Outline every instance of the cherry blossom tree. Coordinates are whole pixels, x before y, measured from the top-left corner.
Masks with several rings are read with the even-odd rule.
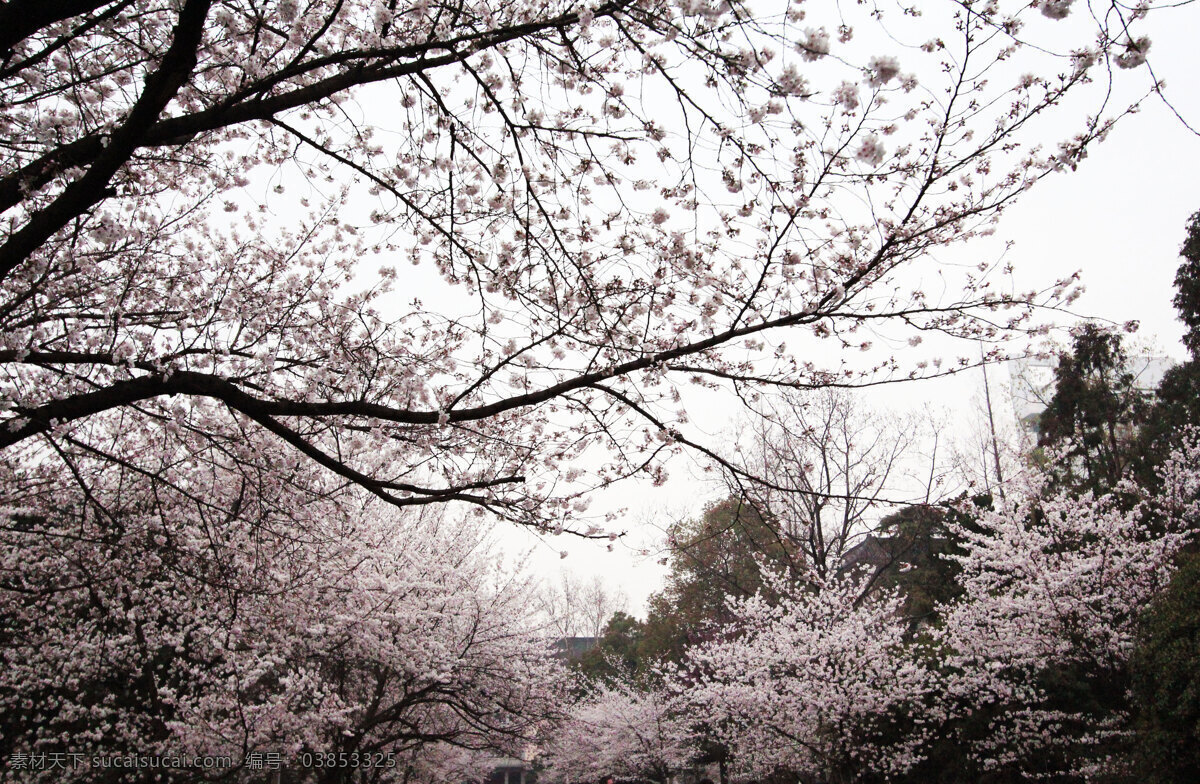
[[[979,709],[991,712],[987,732],[971,742],[982,766],[1030,772],[1031,759],[1044,766],[1047,753],[1061,755],[1059,775],[1086,775],[1105,769],[1106,742],[1127,730],[1126,695],[1119,687],[1106,709],[1092,714],[1057,707],[1041,676],[1054,668],[1072,668],[1084,682],[1102,691],[1121,683],[1136,636],[1138,616],[1170,579],[1176,556],[1193,535],[1200,511],[1200,446],[1193,437],[1167,461],[1162,472],[1163,490],[1150,498],[1128,481],[1106,495],[1074,497],[1066,490],[1050,495],[1034,480],[1017,493],[1010,488],[1009,503],[977,520],[978,532],[959,528],[965,554],[958,557],[965,597],[942,611],[946,622],[936,635],[939,649],[946,650],[945,715],[967,715]]]
[[[936,249],[987,232],[994,217],[1045,174],[1075,165],[1130,105],[1096,91],[1097,108],[1059,148],[1042,150],[1038,123],[1093,80],[1144,63],[1149,44],[1136,30],[1149,5],[1094,13],[1101,26],[1060,23],[1072,2],[817,7],[810,3],[519,0],[513,3],[367,0],[71,0],[13,0],[0,8],[0,211],[0,363],[3,367],[0,450],[24,466],[98,458],[150,478],[164,460],[195,460],[215,471],[221,449],[273,471],[303,460],[398,507],[459,501],[524,524],[580,532],[586,492],[638,473],[663,478],[663,458],[681,448],[710,449],[688,430],[682,390],[690,384],[756,389],[877,383],[948,372],[958,366],[874,356],[870,348],[939,333],[996,339],[1032,326],[1032,306],[1071,297],[1071,280],[1016,294],[987,266],[927,289]],[[816,363],[820,345],[864,349],[864,362]],[[152,447],[121,433],[158,428]]]
[[[566,680],[531,611],[535,583],[498,562],[480,525],[431,514],[398,514],[344,494],[314,493],[328,479],[309,476],[282,483],[283,471],[270,472],[266,484],[228,482],[239,468],[228,455],[229,464],[205,474],[182,460],[151,482],[136,470],[114,471],[107,458],[72,462],[73,476],[51,462],[25,472],[23,486],[41,488],[42,504],[8,511],[0,542],[0,599],[4,633],[0,641],[0,746],[5,754],[68,750],[89,755],[228,755],[241,767],[251,752],[280,753],[286,761],[304,753],[391,754],[397,767],[381,773],[400,777],[406,766],[428,767],[431,743],[498,753],[522,747],[556,714]],[[93,780],[94,770],[85,768],[29,772],[29,781]],[[308,770],[315,780],[340,780],[341,770]],[[168,482],[175,494],[154,492]]]
[[[805,585],[775,574],[770,592],[779,598],[769,603],[762,593],[729,603],[738,620],[726,638],[692,648],[675,684],[696,715],[703,715],[732,755],[734,774],[756,778],[779,770],[832,782],[852,781],[871,774],[887,776],[904,772],[919,760],[921,747],[929,738],[928,731],[916,726],[898,739],[888,730],[908,712],[921,707],[935,690],[935,676],[903,642],[907,626],[901,614],[902,598],[894,591],[867,593],[871,575],[860,574]]]
[[[662,481],[665,457],[683,448],[717,456],[688,426],[685,388],[723,386],[751,399],[763,390],[873,384],[950,372],[972,360],[915,359],[910,368],[874,345],[917,345],[931,333],[995,341],[1035,327],[1036,306],[1072,298],[1072,279],[1017,293],[987,264],[944,284],[935,251],[989,231],[995,216],[1044,175],[1073,166],[1131,105],[1097,89],[1097,107],[1057,149],[1043,150],[1039,124],[1096,78],[1144,63],[1149,45],[1136,28],[1148,5],[1094,14],[1100,26],[1059,24],[1072,2],[813,7],[799,3],[520,0],[512,3],[372,0],[13,0],[0,6],[0,468],[3,745],[157,754],[396,750],[418,764],[434,747],[499,748],[528,740],[555,710],[559,677],[528,620],[528,583],[493,567],[476,526],[383,514],[373,504],[421,508],[453,502],[547,531],[612,535],[580,520],[589,492],[641,473]],[[850,617],[848,588],[795,597],[794,611],[816,624],[800,638],[865,672],[878,667],[902,686],[871,698],[885,711],[919,686],[922,671],[869,657],[893,642],[883,599]],[[839,766],[849,753],[842,721],[866,716],[830,686],[830,711],[794,719],[796,765]],[[747,622],[770,615],[747,599]]]
[[[598,685],[572,708],[566,720],[554,729],[551,742],[545,752],[546,775],[551,782],[599,780],[607,776],[665,784],[673,774],[685,768],[695,755],[688,726],[677,714],[677,701],[660,688],[636,688],[619,682]]]
[[[904,597],[859,571],[829,579],[765,570],[765,587],[753,596],[728,599],[731,621],[717,638],[692,646],[668,680],[681,716],[704,717],[705,732],[726,749],[734,776],[754,779],[779,772],[830,782],[888,779],[921,781],[941,770],[930,756],[949,740],[967,749],[970,775],[1006,773],[1021,778],[1080,780],[1117,773],[1119,744],[1129,733],[1129,697],[1123,685],[1140,614],[1172,576],[1175,557],[1192,538],[1200,513],[1200,443],[1193,433],[1162,467],[1160,489],[1150,494],[1128,481],[1103,496],[1047,491],[1049,479],[1030,475],[1011,481],[1003,503],[991,510],[970,509],[971,525],[950,523],[961,549],[948,557],[959,563],[961,596],[938,607],[938,625],[913,635],[904,616]],[[1055,693],[1054,682],[1069,680],[1072,694]]]

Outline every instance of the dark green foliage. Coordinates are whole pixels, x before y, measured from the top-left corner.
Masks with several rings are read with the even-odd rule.
[[[949,526],[951,522],[962,523],[964,515],[946,508],[923,505],[905,507],[881,520],[877,528],[880,543],[889,558],[878,575],[878,584],[897,587],[905,597],[905,611],[915,630],[936,620],[935,611],[937,605],[953,601],[963,592],[956,579],[961,570],[958,564],[945,556],[961,553],[956,536]]]
[[[604,632],[597,645],[580,656],[572,665],[590,679],[618,680],[635,677],[643,672],[642,662],[645,634],[644,624],[636,618],[618,610],[607,622]]]
[[[1184,261],[1179,268],[1175,277],[1176,293],[1173,302],[1181,319],[1187,328],[1183,341],[1191,353],[1193,360],[1200,360],[1200,210],[1191,216],[1187,225],[1187,236],[1181,250]]]
[[[1130,662],[1133,697],[1138,710],[1137,765],[1141,780],[1155,784],[1191,784],[1200,781],[1200,555],[1192,554],[1184,561],[1168,587],[1143,616],[1140,637]]]
[[[749,596],[762,588],[762,561],[786,570],[793,564],[794,552],[775,527],[764,520],[752,506],[731,497],[710,505],[699,518],[674,524],[668,533],[672,551],[670,571],[664,589],[648,598],[648,617],[644,623],[620,611],[611,617],[597,646],[580,657],[574,666],[590,678],[651,678],[653,665],[660,662],[681,662],[687,647],[711,635],[732,620],[725,603],[729,596]]]
[[[1143,421],[1147,407],[1145,396],[1135,385],[1120,336],[1093,324],[1086,324],[1075,334],[1072,350],[1061,355],[1055,373],[1055,392],[1039,421],[1039,446],[1065,449],[1065,459],[1049,467],[1055,486],[1080,492],[1089,491],[1100,492],[1115,487],[1133,461],[1136,428]]]
[[[1200,425],[1200,362],[1193,360],[1173,367],[1164,375],[1146,419],[1139,433],[1137,450],[1138,464],[1137,469],[1139,482],[1147,488],[1157,488],[1159,484],[1157,471],[1173,449],[1179,445],[1181,436],[1187,426]]]
[[[1175,276],[1176,293],[1173,301],[1181,319],[1187,328],[1183,340],[1191,355],[1191,360],[1171,368],[1160,383],[1154,403],[1142,428],[1139,439],[1139,479],[1146,487],[1157,487],[1156,471],[1173,448],[1178,445],[1180,434],[1187,425],[1200,425],[1200,212],[1195,212],[1187,223],[1187,236],[1181,250],[1183,261]]]
[[[732,619],[726,607],[727,596],[751,596],[762,587],[761,562],[785,570],[793,568],[797,558],[795,548],[781,536],[776,526],[762,518],[753,507],[736,498],[728,498],[710,506],[700,518],[675,525],[669,532],[672,553],[671,570],[664,589],[650,598],[642,653],[644,659],[680,661],[686,646],[703,638]]]

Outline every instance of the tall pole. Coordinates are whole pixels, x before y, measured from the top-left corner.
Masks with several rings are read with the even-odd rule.
[[[997,479],[998,491],[1001,501],[1005,500],[1002,471],[995,423],[987,371],[987,362],[981,340],[980,344],[981,360],[981,367],[983,375],[985,396],[985,402],[988,418],[992,451]]]

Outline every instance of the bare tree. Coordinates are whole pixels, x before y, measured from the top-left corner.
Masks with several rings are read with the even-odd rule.
[[[539,596],[539,608],[553,634],[559,638],[580,637],[600,638],[609,619],[618,611],[625,612],[628,607],[628,596],[619,588],[610,587],[602,577],[597,575],[586,581],[564,570],[560,574],[558,579],[545,584]]]
[[[731,491],[748,500],[790,546],[784,549],[803,561],[793,566],[825,579],[837,571],[847,550],[869,530],[870,516],[882,504],[890,503],[905,452],[916,444],[915,420],[907,421],[864,409],[847,391],[827,390],[805,395],[793,394],[781,396],[768,404],[749,443],[739,447],[738,460],[728,462],[725,473]]]

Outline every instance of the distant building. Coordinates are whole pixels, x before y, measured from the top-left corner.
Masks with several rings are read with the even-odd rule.
[[[877,573],[893,566],[914,565],[931,557],[930,549],[932,544],[940,550],[944,549],[946,540],[938,537],[906,539],[898,537],[880,537],[869,533],[862,541],[847,550],[843,556],[839,571],[844,573],[863,566],[870,566]]]
[[[557,641],[554,646],[562,657],[572,661],[580,659],[584,654],[596,647],[599,643],[599,637],[564,637]]]
[[[523,760],[515,758],[504,757],[493,760],[493,771],[484,779],[484,784],[535,784],[536,776],[531,765]]]
[[[845,552],[839,570],[843,572],[848,572],[863,566],[868,566],[877,571],[890,565],[894,559],[892,552],[892,543],[890,538],[885,539],[869,533],[863,540]]]

